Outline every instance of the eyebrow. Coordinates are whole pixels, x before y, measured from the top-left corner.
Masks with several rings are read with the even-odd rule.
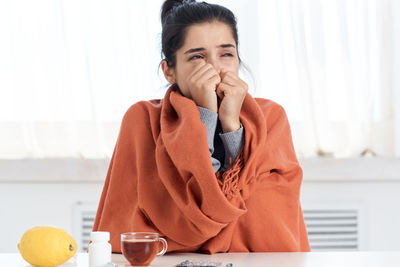
[[[183,53],[186,54],[192,53],[196,52],[203,51],[206,49],[201,47],[199,48],[194,48],[190,49]],[[236,47],[232,44],[222,44],[216,47],[221,48],[227,48],[231,47],[234,48]]]

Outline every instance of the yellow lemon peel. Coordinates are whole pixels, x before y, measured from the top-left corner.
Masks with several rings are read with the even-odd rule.
[[[65,231],[59,228],[48,226],[38,226],[30,229],[24,233],[18,245],[18,248],[22,256],[26,261],[34,266],[41,267],[53,267],[61,264],[65,262],[75,255],[77,248],[75,240]]]

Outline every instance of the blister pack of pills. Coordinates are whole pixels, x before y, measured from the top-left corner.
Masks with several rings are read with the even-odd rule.
[[[175,266],[180,267],[222,267],[222,263],[221,262],[209,261],[192,261],[186,260]],[[226,265],[226,267],[230,267],[234,266],[230,263]]]

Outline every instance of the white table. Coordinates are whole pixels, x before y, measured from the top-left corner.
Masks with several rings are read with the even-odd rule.
[[[172,267],[187,259],[192,261],[209,260],[222,262],[221,267],[225,267],[227,263],[232,263],[234,267],[306,267],[390,267],[396,267],[400,266],[400,251],[384,252],[375,252],[370,251],[366,252],[322,252],[300,253],[229,253],[209,255],[189,253],[169,254],[157,258],[152,262],[151,266],[156,267]],[[0,253],[0,267],[29,267],[30,265],[22,259],[19,253]],[[88,255],[85,253],[79,253],[61,267],[88,267]],[[127,263],[121,254],[113,254],[113,262],[122,266]]]

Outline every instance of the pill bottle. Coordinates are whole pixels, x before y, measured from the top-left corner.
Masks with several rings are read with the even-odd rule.
[[[111,245],[108,241],[110,240],[110,233],[108,232],[97,231],[95,232],[91,232],[90,237],[91,243],[90,243],[88,248],[89,256],[89,267],[104,267],[108,266],[111,261]]]

